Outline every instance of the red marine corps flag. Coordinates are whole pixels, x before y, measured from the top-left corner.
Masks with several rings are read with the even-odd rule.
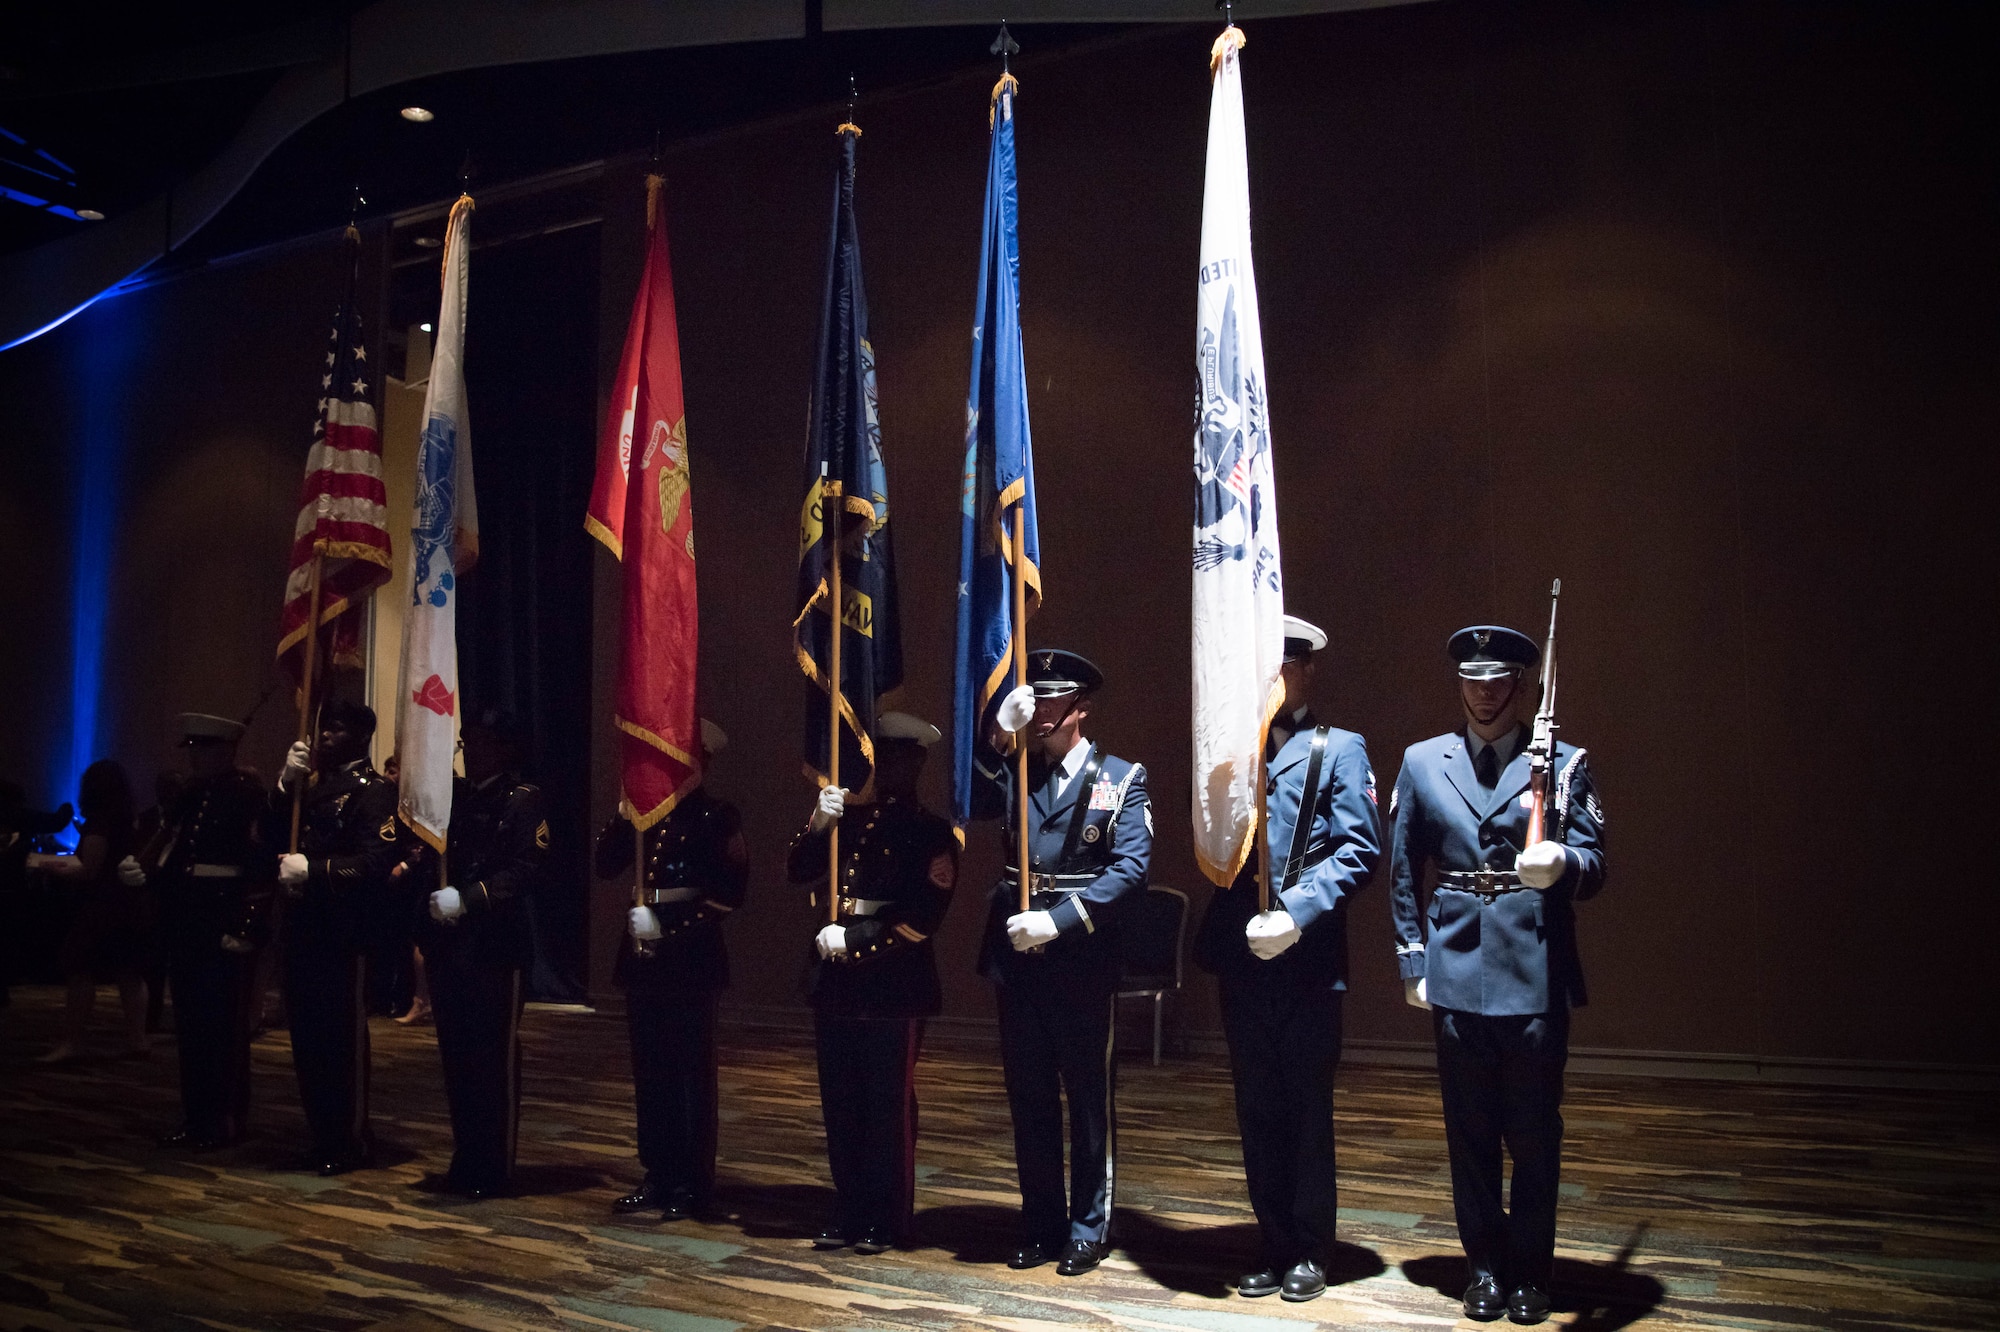
[[[355,296],[358,233],[349,228],[350,255],[344,296],[334,315],[321,374],[318,413],[301,489],[282,612],[277,659],[294,681],[308,687],[304,648],[309,620],[333,625],[327,665],[361,667],[360,632],[361,610],[370,591],[390,578],[390,548],[380,442],[372,399],[375,376],[369,363]]]
[[[623,735],[621,777],[626,812],[641,832],[658,822],[701,780],[701,752],[696,696],[698,626],[692,501],[675,308],[659,176],[647,177],[648,252],[600,442],[593,496],[584,525],[624,564],[621,652],[614,722]]]

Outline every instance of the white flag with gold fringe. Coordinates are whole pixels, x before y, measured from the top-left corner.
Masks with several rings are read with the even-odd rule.
[[[1281,703],[1284,605],[1264,358],[1252,261],[1240,56],[1244,34],[1231,25],[1215,43],[1198,286],[1197,364],[1200,417],[1194,438],[1196,496],[1193,538],[1193,839],[1203,874],[1219,885],[1231,884],[1254,849],[1263,802],[1257,779],[1268,725]]]

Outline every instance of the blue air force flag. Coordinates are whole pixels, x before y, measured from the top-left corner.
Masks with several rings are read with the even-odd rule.
[[[983,720],[996,693],[1005,693],[1018,631],[1010,616],[1015,577],[1022,581],[1026,612],[1031,615],[1041,597],[1033,467],[1025,370],[1019,320],[1017,209],[1013,113],[1017,81],[1008,74],[995,86],[990,113],[990,146],[981,263],[975,308],[961,511],[961,560],[957,592],[952,793],[954,825],[962,832],[971,819],[974,755],[983,742]],[[1013,566],[1017,522],[1026,552],[1020,569]]]
[[[404,622],[398,698],[399,815],[432,848],[444,850],[450,815],[458,716],[458,680],[455,635],[458,577],[476,562],[478,537],[463,365],[471,197],[462,195],[450,212],[444,251],[442,296],[424,411],[425,426],[419,445],[411,550],[411,599]]]
[[[1199,867],[1215,884],[1228,886],[1251,854],[1263,804],[1256,777],[1269,723],[1282,702],[1283,595],[1264,360],[1251,254],[1247,168],[1239,60],[1244,35],[1232,26],[1216,41],[1198,280],[1197,364],[1199,420],[1194,439],[1195,514],[1193,536],[1193,839]]]

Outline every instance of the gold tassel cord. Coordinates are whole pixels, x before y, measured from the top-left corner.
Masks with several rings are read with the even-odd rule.
[[[858,137],[863,133],[860,127],[848,120],[836,127],[836,135],[851,133]]]
[[[1241,50],[1247,43],[1247,38],[1241,30],[1231,23],[1218,37],[1212,46],[1210,66],[1212,76],[1218,71],[1226,53],[1232,50]]]
[[[461,210],[472,211],[475,206],[472,196],[463,192],[458,200],[454,202],[447,219],[446,242],[440,261],[440,284],[442,289],[448,269],[450,256],[450,239],[452,224]]]
[[[1018,96],[1019,86],[1018,79],[1009,72],[1003,72],[1002,78],[994,85],[990,98],[989,109],[989,131],[993,125],[998,101],[1004,93],[1010,92]]]

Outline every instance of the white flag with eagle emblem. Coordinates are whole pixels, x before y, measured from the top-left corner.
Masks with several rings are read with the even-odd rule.
[[[1197,859],[1205,875],[1218,885],[1230,885],[1253,852],[1264,801],[1258,787],[1259,759],[1270,721],[1282,702],[1283,594],[1264,361],[1251,253],[1247,166],[1239,60],[1244,34],[1231,25],[1212,48],[1212,94],[1198,282],[1197,354],[1199,418],[1194,440],[1196,499],[1193,539],[1193,836]]]
[[[404,622],[398,698],[399,815],[432,848],[444,851],[451,810],[453,772],[458,730],[459,691],[455,633],[458,577],[477,561],[478,532],[463,365],[471,197],[462,195],[450,212],[444,250],[442,296],[424,411],[425,426],[419,446],[411,544],[411,599]]]

